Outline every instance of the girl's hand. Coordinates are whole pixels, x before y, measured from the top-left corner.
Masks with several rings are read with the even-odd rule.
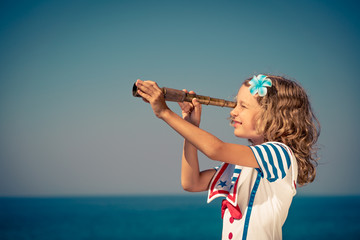
[[[165,102],[164,95],[162,91],[155,82],[151,81],[143,81],[139,79],[136,81],[136,85],[138,89],[138,94],[142,97],[144,101],[148,102],[151,106],[155,115],[159,118],[162,118],[162,114],[167,110],[169,110],[169,109]]]
[[[196,126],[199,127],[201,119],[201,113],[202,109],[201,104],[196,100],[198,99],[194,99],[193,98],[192,103],[186,102],[180,102],[178,103],[181,108],[182,112],[182,115],[183,119],[184,119]],[[195,94],[194,90],[189,92],[191,94]],[[182,90],[187,93],[188,92],[186,89]]]

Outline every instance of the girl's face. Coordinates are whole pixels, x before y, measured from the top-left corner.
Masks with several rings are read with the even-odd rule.
[[[255,97],[250,93],[249,88],[244,85],[242,85],[237,95],[237,106],[230,112],[231,120],[231,124],[234,128],[234,135],[241,138],[245,138],[250,140],[254,145],[263,143],[264,139],[262,135],[258,134],[255,128],[255,124],[259,113],[261,108],[257,101]]]

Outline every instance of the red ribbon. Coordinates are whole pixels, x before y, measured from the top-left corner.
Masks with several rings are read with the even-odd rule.
[[[240,219],[242,218],[242,214],[240,209],[238,205],[235,207],[228,201],[225,198],[222,202],[222,208],[221,206],[222,215],[222,219],[224,215],[226,209],[228,209],[231,215],[234,219]]]

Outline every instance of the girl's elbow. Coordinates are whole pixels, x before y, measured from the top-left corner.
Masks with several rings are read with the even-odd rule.
[[[182,181],[181,185],[182,185],[183,190],[187,191],[188,192],[199,192],[199,189],[198,191],[197,186],[189,182]]]
[[[191,185],[183,184],[182,185],[183,190],[187,191],[188,192],[194,192],[194,190],[192,186]]]
[[[184,190],[188,192],[197,192],[194,188],[190,187],[183,187]]]

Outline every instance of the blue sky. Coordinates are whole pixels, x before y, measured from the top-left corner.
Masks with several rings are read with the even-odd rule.
[[[199,94],[228,99],[233,98],[244,79],[257,73],[267,73],[285,75],[297,80],[308,92],[314,109],[322,125],[320,160],[317,177],[314,183],[299,189],[299,195],[331,195],[360,194],[356,178],[360,163],[357,152],[359,131],[358,120],[360,115],[357,73],[360,61],[360,24],[357,1],[314,0],[296,1],[208,1],[77,1],[0,1],[0,196],[110,195],[133,194],[183,194],[180,184],[180,162],[182,139],[163,123],[154,117],[148,105],[131,95],[132,84],[139,78],[157,81],[159,85],[173,88],[194,90]],[[225,141],[247,144],[247,141],[236,139],[227,120],[230,110],[205,105],[201,127]],[[200,155],[201,168],[205,169],[219,164]],[[180,113],[176,103],[168,103],[173,110]]]

